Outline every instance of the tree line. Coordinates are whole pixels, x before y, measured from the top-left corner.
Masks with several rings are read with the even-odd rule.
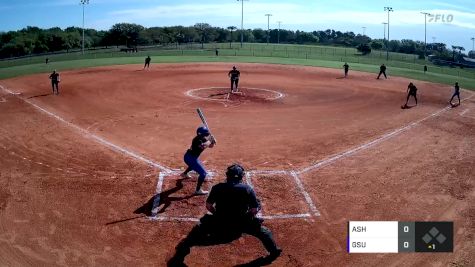
[[[137,24],[129,23],[119,23],[114,25],[108,30],[85,29],[85,48],[120,46],[131,47],[153,45],[164,45],[172,43],[180,44],[185,43],[235,42],[240,41],[241,31],[232,25],[226,28],[214,27],[206,23],[198,23],[192,26],[153,27],[147,28]],[[380,50],[389,47],[389,51],[411,54],[416,54],[424,58],[424,42],[409,40],[392,40],[388,42],[381,39],[372,39],[367,36],[350,32],[342,32],[329,29],[324,31],[315,31],[311,32],[273,29],[269,31],[258,28],[256,29],[247,29],[243,31],[243,42],[260,43],[266,43],[268,35],[270,43],[335,45],[346,47],[355,47],[364,54],[370,53],[371,49]],[[64,30],[58,27],[47,29],[41,29],[37,27],[29,26],[19,31],[0,32],[0,58],[18,57],[27,55],[47,53],[77,49],[82,48],[82,29],[77,27],[69,27]],[[463,55],[464,48],[455,46],[450,50],[442,43],[435,43],[427,45],[427,53],[448,59],[453,59],[457,56]]]

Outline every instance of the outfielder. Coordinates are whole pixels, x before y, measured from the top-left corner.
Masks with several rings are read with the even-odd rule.
[[[229,78],[230,76],[231,85],[230,90],[231,88],[231,93],[236,92],[238,91],[238,86],[240,75],[240,71],[235,68],[237,67],[233,66],[232,70],[229,71],[228,76]],[[235,91],[233,89],[233,85],[235,85]]]
[[[213,148],[216,143],[215,139],[211,136],[209,130],[205,126],[200,126],[197,130],[197,135],[193,138],[191,147],[186,152],[184,156],[184,160],[188,168],[180,175],[184,178],[191,178],[188,174],[192,170],[199,174],[198,180],[195,192],[196,195],[205,195],[209,192],[201,189],[202,184],[203,184],[206,177],[207,173],[203,165],[199,159],[200,154],[207,148]]]
[[[60,74],[54,70],[53,73],[50,74],[49,79],[51,79],[53,94],[59,95],[59,90]],[[56,87],[56,91],[55,89]]]
[[[461,102],[460,99],[460,88],[458,82],[456,82],[454,86],[454,92],[449,102],[451,106],[455,106],[452,102],[453,99],[456,95],[458,99],[458,104],[459,106]]]
[[[408,94],[407,97],[406,102],[403,107],[405,108],[409,107],[407,106],[410,96],[413,96],[415,100],[416,106],[417,104],[417,87],[411,82],[408,86],[407,90]]]
[[[168,266],[182,266],[185,258],[190,252],[191,247],[198,245],[209,244],[218,244],[226,242],[230,242],[240,237],[244,233],[257,237],[263,244],[269,254],[266,260],[271,262],[281,255],[282,250],[278,247],[273,239],[271,231],[262,225],[263,220],[256,217],[260,207],[259,201],[256,197],[254,190],[249,185],[241,183],[245,173],[244,168],[236,163],[227,168],[226,175],[226,181],[213,186],[206,202],[206,208],[212,214],[207,214],[202,217],[199,224],[194,227],[185,239],[180,242],[176,248],[176,253],[168,262]]]

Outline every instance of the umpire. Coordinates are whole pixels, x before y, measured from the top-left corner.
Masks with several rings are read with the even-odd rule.
[[[200,219],[200,223],[193,228],[186,238],[181,241],[176,248],[176,253],[168,262],[168,266],[182,266],[185,258],[190,252],[191,247],[195,246],[225,243],[230,242],[238,238],[244,233],[257,237],[263,244],[269,254],[265,259],[271,262],[281,255],[282,251],[276,244],[272,237],[271,231],[262,225],[263,220],[255,217],[260,208],[259,200],[256,197],[254,190],[248,185],[242,183],[242,179],[245,173],[243,167],[237,164],[233,164],[227,168],[226,176],[227,180],[212,187],[210,194],[206,202],[206,208],[212,214],[207,214]]]

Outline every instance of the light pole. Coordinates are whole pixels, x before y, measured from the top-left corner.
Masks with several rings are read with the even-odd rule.
[[[82,9],[83,21],[82,26],[82,53],[84,56],[85,39],[85,5],[88,4],[89,4],[89,0],[80,0],[80,4],[81,4],[83,8]]]
[[[367,35],[365,34],[366,30],[367,27],[362,27],[363,31],[363,36]]]
[[[424,57],[428,56],[427,55],[427,51],[426,53],[427,49],[427,15],[431,16],[430,15],[432,14],[425,12],[421,12],[421,14],[423,14],[425,18],[425,42],[424,53]]]
[[[277,21],[278,25],[278,44],[280,44],[280,29],[282,21]]]
[[[272,16],[272,14],[265,14],[266,17],[267,15],[268,20],[268,24],[267,39],[267,45],[269,44],[270,30],[269,21],[270,23],[270,16]]]
[[[238,0],[236,1],[240,1],[242,5],[242,9],[241,24],[241,49],[243,46],[243,25],[244,9],[244,1],[250,1],[248,0]]]
[[[472,37],[471,39],[473,44],[472,45],[472,51],[475,51],[475,37]]]
[[[387,11],[388,15],[387,26],[388,24],[388,29],[387,33],[388,37],[387,42],[388,42],[386,47],[387,49],[387,62],[389,59],[389,42],[390,38],[389,31],[390,21],[390,17],[389,13],[394,11],[392,7],[384,7],[384,10]]]

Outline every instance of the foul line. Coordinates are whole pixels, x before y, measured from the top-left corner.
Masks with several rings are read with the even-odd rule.
[[[32,102],[27,99],[19,98],[37,109],[58,120],[75,129],[88,137],[92,138],[99,143],[110,148],[111,149],[122,153],[138,160],[144,162],[165,172],[172,172],[174,171],[158,163],[144,157],[132,151],[119,146],[108,141],[103,138],[91,133],[84,129],[72,123],[67,121],[61,117],[43,108]],[[5,88],[0,84],[0,88],[9,93],[13,95],[18,95],[10,90]]]
[[[398,135],[401,133],[406,131],[416,126],[422,122],[427,120],[440,114],[452,108],[448,106],[427,116],[423,118],[413,122],[403,127],[397,129],[391,132],[379,137],[378,138],[354,148],[341,153],[336,154],[327,159],[319,161],[313,165],[303,169],[297,172],[297,174],[302,174],[328,165],[338,160],[355,154],[360,151],[365,150],[374,146],[380,143]],[[475,94],[472,94],[471,96],[462,100],[462,102],[472,98]]]

